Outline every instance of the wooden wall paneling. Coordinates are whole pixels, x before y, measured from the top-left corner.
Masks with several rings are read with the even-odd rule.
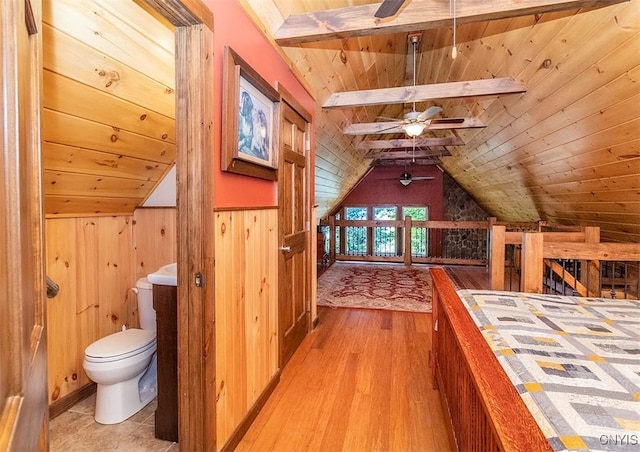
[[[81,198],[75,190],[83,186],[82,181],[72,179],[79,176],[57,176],[68,181],[45,184],[45,210],[48,215],[123,213],[130,214],[147,196],[175,158],[175,41],[173,28],[164,21],[159,21],[133,1],[106,4],[93,0],[45,2],[43,32],[44,95],[43,100],[43,139],[45,143],[44,170],[103,176],[101,182],[113,182],[111,194]],[[130,192],[135,180],[149,181],[135,189],[137,195]],[[64,195],[62,200],[55,196]]]
[[[528,161],[520,163],[519,164],[524,166],[526,164],[527,167],[532,167],[535,169],[541,169],[540,173],[544,173],[547,174],[545,170],[542,170],[542,166],[530,165],[538,161],[542,161],[549,162],[549,158],[547,156],[541,155],[540,148],[542,143],[537,143],[535,142],[530,145],[531,152],[523,151],[523,155],[527,157]],[[566,130],[563,130],[562,134],[558,131],[558,138],[562,137],[564,142],[555,144],[557,149],[553,148],[553,152],[548,151],[549,156],[553,155],[553,158],[560,159],[567,161],[566,157],[566,153],[565,144],[567,140],[571,139],[571,137],[566,138],[565,135]],[[576,127],[573,129],[577,131],[584,130],[593,130],[593,125],[597,123],[596,127],[604,122],[597,122],[601,119],[598,114],[594,114],[593,118],[595,119],[594,124],[584,125],[580,124],[580,128]],[[594,86],[592,81],[590,86],[588,83],[588,73],[589,72],[585,71],[585,77],[587,77],[584,84],[579,84],[581,89],[586,83],[585,92],[587,93],[591,93],[598,90],[598,85]],[[570,119],[565,117],[565,112],[563,109],[562,113],[563,117],[555,119],[552,115],[549,119],[549,123],[552,124],[554,120],[558,122],[555,126],[563,125],[564,123],[572,120],[573,118]],[[492,168],[502,168],[507,161],[511,162],[513,158],[509,155],[506,155],[506,157],[502,157],[501,161],[492,162]],[[616,77],[619,73],[619,68],[617,69],[612,68],[602,72],[609,75],[605,76],[609,78]],[[488,179],[495,181],[496,179],[500,180],[500,178],[505,176],[509,178],[510,174],[506,172],[497,173],[491,175]],[[605,122],[602,126],[603,130],[603,134],[610,138],[612,134],[608,130],[605,132],[606,128],[610,125]],[[522,130],[533,130],[530,123],[523,123]],[[581,149],[576,148],[577,155],[582,155],[585,151],[584,147],[579,148]],[[617,47],[615,42],[609,46],[616,50],[620,50],[623,48],[619,46]],[[507,144],[509,144],[509,150],[518,145],[512,141]],[[601,77],[590,76],[590,78],[602,83]],[[544,190],[541,186],[540,188],[540,192],[544,191],[547,192],[548,184],[545,184]],[[530,121],[534,120],[538,121],[541,119],[538,117],[530,119],[527,116],[526,120]],[[483,173],[483,177],[487,178],[487,174],[486,169]],[[544,137],[545,142],[543,143],[545,144],[549,141],[548,137]],[[607,97],[606,95],[603,95],[602,100],[607,99],[612,96]],[[541,95],[536,95],[537,98],[545,98],[545,96]],[[557,96],[546,96],[550,99],[557,98]],[[589,136],[588,140],[591,145],[592,140],[593,141],[591,136]],[[526,133],[530,134],[526,136],[530,141],[531,138],[530,132]],[[510,181],[513,185],[513,181],[518,182],[517,178]],[[627,57],[625,61],[634,60],[631,58]],[[567,71],[567,67],[566,64],[563,68],[564,71]],[[612,58],[611,61],[620,60],[617,58]],[[616,116],[613,112],[611,112],[612,118]],[[539,128],[535,128],[536,133],[542,133],[538,132]],[[496,200],[493,203],[494,205],[500,201]],[[500,151],[502,153],[508,149],[504,149]],[[533,91],[530,88],[528,95]],[[600,61],[598,64],[598,69],[600,69]],[[587,100],[583,102],[588,106]],[[474,163],[478,166],[478,160]],[[473,191],[475,187],[471,187],[471,191]],[[544,111],[539,109],[533,111]],[[556,89],[558,85],[557,82],[555,85]],[[579,104],[574,107],[574,108],[578,108]],[[612,145],[609,143],[603,146]],[[515,176],[515,173],[511,172],[511,174]],[[599,113],[598,109],[594,110]],[[562,150],[559,146],[563,146]],[[584,61],[584,59],[580,59],[582,60],[577,61]],[[550,100],[549,103],[554,102]],[[609,58],[610,54],[606,57]],[[627,107],[627,113],[629,110]],[[617,136],[621,136],[619,133]],[[523,134],[522,137],[526,137]],[[509,183],[506,180],[505,183]],[[591,95],[596,96],[597,94]],[[600,100],[600,105],[602,102]],[[589,61],[588,59],[585,61]],[[521,118],[525,118],[524,116]]]
[[[270,33],[274,33],[282,24],[285,18],[291,14],[287,11],[293,3],[288,3],[284,5],[284,9],[273,2],[266,2],[262,1],[254,2],[250,0],[240,0],[240,4],[242,4],[244,9],[253,12],[253,19],[255,23],[258,17],[260,21]],[[251,3],[251,8],[248,7],[248,3]]]
[[[54,216],[73,217],[84,214],[91,215],[123,215],[127,214],[137,207],[142,200],[139,198],[117,198],[113,199],[107,198],[84,198],[72,196],[62,196],[48,195],[45,200],[46,213],[48,217]]]
[[[634,209],[632,205],[640,203],[637,186],[639,185],[637,177],[633,176],[629,176],[619,178],[613,179],[613,184],[619,180],[622,186],[627,181],[631,187],[634,183],[633,179],[635,179],[636,188],[632,188],[617,190],[612,187],[607,192],[599,191],[597,192],[589,191],[587,187],[582,187],[576,183],[574,186],[576,191],[571,192],[563,191],[554,195],[550,204],[557,203],[569,205],[578,205],[585,202],[591,203],[595,206],[595,203],[610,203],[614,202],[630,206],[630,212],[638,212],[640,209]],[[543,203],[542,195],[534,195],[531,197],[537,202]]]
[[[137,51],[149,53],[151,59],[156,58],[162,60],[163,64],[159,66],[153,65],[149,67],[150,61],[132,61],[132,66],[137,68],[140,72],[157,71],[161,67],[171,72],[173,68],[175,45],[175,37],[173,31],[173,25],[165,18],[159,15],[143,0],[135,0],[128,2],[109,3],[107,9],[102,2],[93,0],[86,3],[87,8],[80,8],[86,14],[87,9],[91,15],[105,16],[100,18],[109,25],[113,23],[116,29],[125,29],[134,33],[123,37],[137,41],[141,36],[146,39],[139,39]],[[164,73],[163,77],[169,77],[169,81],[174,78]],[[103,43],[103,45],[115,45],[112,43]],[[75,6],[76,2],[66,1]],[[125,23],[128,27],[120,27]],[[117,39],[123,39],[121,35]]]
[[[541,182],[550,181],[557,183],[564,183],[572,181],[612,177],[631,172],[638,164],[638,159],[640,155],[640,140],[634,140],[629,142],[619,143],[604,147],[598,147],[589,152],[581,154],[579,158],[571,158],[571,170],[567,170],[566,162],[561,159],[545,162],[545,171],[542,171],[543,166],[531,166],[532,175],[540,178]]]
[[[216,290],[216,376],[218,449],[222,448],[278,371],[277,306],[277,209],[216,212]]]
[[[249,363],[248,370],[249,382],[248,395],[250,403],[254,403],[278,370],[277,330],[275,320],[277,316],[277,270],[277,217],[275,209],[264,212],[247,211],[244,213],[245,221],[247,261],[251,260],[252,250],[260,250],[259,258],[252,264],[248,265],[247,294],[253,293],[254,301],[249,307],[246,318],[248,339],[246,343]]]
[[[173,117],[175,100],[174,90],[136,71],[124,63],[102,54],[96,53],[94,49],[58,30],[48,25],[43,26],[45,44],[51,42],[43,48],[44,67],[48,70],[93,87],[155,111],[168,117]]]
[[[357,43],[357,47],[360,49],[360,55],[355,58],[360,58],[362,62],[362,66],[364,73],[358,78],[356,86],[367,86],[372,88],[389,86],[389,79],[390,75],[388,71],[380,70],[383,65],[382,61],[378,62],[377,58],[376,45],[372,36],[365,36],[351,40]],[[343,45],[348,47],[349,40],[344,40]]]
[[[49,399],[51,403],[91,383],[82,367],[85,348],[96,340],[121,329],[123,324],[129,327],[137,327],[137,300],[130,288],[134,287],[133,272],[133,234],[131,216],[108,217],[55,218],[46,220],[47,274],[61,287],[58,296],[48,300],[49,388]]]
[[[73,80],[46,69],[43,73],[44,84],[48,88],[44,91],[43,102],[43,108],[62,112],[74,116],[97,122],[106,123],[123,130],[133,131],[142,135],[175,144],[175,120],[174,115],[166,116],[122,98],[117,97],[88,85]]]
[[[540,93],[536,95],[536,88],[539,82],[558,90],[558,77],[560,71],[552,69],[562,63],[563,74],[568,70],[567,64],[581,63],[587,65],[591,58],[575,58],[575,54],[590,46],[586,45],[596,34],[605,33],[609,28],[608,20],[613,16],[600,14],[595,17],[602,19],[597,22],[584,23],[584,16],[580,15],[559,18],[554,15],[550,17],[554,20],[538,22],[532,29],[531,35],[526,37],[535,47],[531,50],[537,54],[533,55],[532,62],[518,58],[519,66],[512,66],[512,75],[523,81],[528,91],[520,100],[517,96],[507,96],[504,107],[496,103],[496,108],[502,113],[518,118],[528,109],[539,106],[539,99],[547,99],[548,94]],[[478,131],[477,140],[471,141],[468,145],[482,145],[481,149],[492,143],[496,143],[496,139],[486,140],[498,130],[502,136],[508,134],[513,136],[526,130],[524,126],[504,128],[498,123],[494,128],[490,123],[487,129]],[[562,61],[551,61],[545,63],[546,55],[557,55],[557,48],[562,48],[564,57]],[[544,64],[551,64],[551,70],[544,70]],[[572,39],[570,47],[562,39]],[[558,38],[558,30],[562,31],[563,38]],[[589,33],[584,34],[585,26]],[[568,55],[574,56],[566,61]],[[566,49],[571,48],[571,55]]]
[[[162,266],[177,261],[177,249],[176,208],[169,207],[165,208],[140,208],[135,210],[133,218],[134,224],[133,229],[134,233],[135,265],[134,271],[136,279],[143,277],[155,271]]]
[[[560,69],[545,71],[550,73],[528,91],[530,101],[510,110],[514,114],[518,115],[526,108],[531,108],[527,115],[514,124],[514,131],[521,134],[527,128],[531,127],[531,121],[540,122],[548,118],[552,121],[552,127],[559,128],[566,120],[570,124],[570,117],[565,118],[563,109],[595,91],[620,73],[612,68],[607,68],[606,58],[593,59],[594,48],[588,51],[576,41],[576,47],[573,52],[568,54],[566,60],[554,62]],[[605,39],[604,44],[609,48],[602,48],[598,50],[598,55],[606,56],[610,51],[615,51],[622,42],[618,39]],[[585,26],[594,26],[589,23],[585,25],[584,20],[575,19],[572,31],[574,35],[570,39],[575,40],[584,35],[583,31]],[[603,21],[596,30],[603,35],[612,35],[612,29],[608,21]],[[600,109],[595,104],[587,105],[583,112],[577,112],[584,117],[592,112],[597,113]],[[539,132],[537,126],[533,132],[532,140],[544,133],[544,127]],[[554,119],[554,115],[559,113],[563,115]],[[533,100],[544,98],[543,102]],[[562,100],[562,104],[558,104],[558,100]],[[577,83],[576,77],[581,81]],[[627,58],[626,61],[634,61]],[[581,18],[584,16],[575,16]]]
[[[44,19],[45,23],[52,25],[67,35],[104,54],[110,56],[142,74],[153,77],[172,91],[175,85],[174,72],[174,58],[172,49],[173,45],[173,33],[146,13],[142,14],[140,9],[133,1],[126,5],[109,5],[107,10],[105,3],[89,0],[57,0],[45,9]],[[164,45],[158,45],[159,40]]]
[[[98,257],[95,287],[98,291],[100,338],[120,330],[124,327],[139,327],[137,315],[137,298],[132,290],[134,286],[133,275],[134,251],[133,246],[132,217],[101,217],[98,223]]]
[[[43,162],[50,171],[54,171],[126,178],[155,182],[162,178],[166,171],[170,166],[166,164],[100,151],[54,143],[43,143]]]
[[[608,136],[608,130],[614,127],[624,128],[627,122],[636,120],[634,113],[638,113],[637,104],[638,94],[614,106],[604,105],[596,99],[591,99],[589,95],[584,101],[600,106],[601,110],[589,112],[586,117],[571,117],[572,109],[567,106],[560,114],[562,118],[555,116],[546,121],[542,121],[538,123],[537,133],[528,132],[527,137],[521,136],[521,140],[514,140],[510,143],[518,147],[516,157],[521,156],[525,158],[518,159],[518,163],[526,166],[533,165],[540,162],[540,158],[544,158],[546,153],[554,155],[554,159],[558,159],[557,153],[553,154],[552,151],[576,140],[588,140],[589,136],[602,132]],[[608,137],[612,140],[621,140],[628,141],[632,134],[623,134],[615,137]],[[489,162],[494,167],[502,166],[507,157],[499,157],[496,162]],[[593,144],[589,142],[589,146],[583,147],[582,152],[592,149]],[[560,129],[560,127],[565,121],[572,125]],[[588,110],[580,108],[579,112],[583,114]],[[542,144],[546,145],[543,151],[540,150]],[[598,93],[598,89],[594,87],[594,92]],[[554,124],[554,120],[560,122]],[[619,124],[618,119],[623,122]],[[585,134],[586,129],[589,133]]]
[[[331,180],[338,180],[342,178],[347,178],[350,176],[349,171],[351,169],[355,169],[364,164],[358,162],[351,154],[341,154],[337,153],[327,153],[322,156],[318,156],[316,163],[317,169],[325,172],[324,178]],[[322,133],[318,131],[315,134]],[[316,175],[319,173],[316,170]]]
[[[56,298],[47,299],[48,368],[48,385],[49,401],[53,402],[66,395],[80,388],[85,381],[86,377],[78,365],[77,355],[80,348],[78,333],[76,325],[79,312],[76,303],[80,291],[76,267],[78,262],[77,253],[77,248],[69,245],[69,237],[78,237],[77,221],[73,219],[46,220],[46,271],[48,276],[59,285],[60,289]],[[92,307],[87,307],[88,313],[81,313],[88,317],[93,311]]]
[[[174,144],[150,138],[123,130],[117,130],[108,125],[89,121],[76,117],[48,110],[43,110],[43,117],[48,123],[43,136],[44,141],[97,150],[108,151],[116,155],[124,155],[169,164],[174,161],[176,149]],[[69,131],[75,131],[71,135]]]
[[[227,441],[241,415],[234,414],[233,398],[238,387],[243,387],[245,383],[234,375],[235,370],[233,365],[234,345],[241,343],[242,334],[238,338],[237,326],[238,322],[236,310],[243,307],[242,302],[242,275],[235,272],[233,259],[234,253],[241,250],[234,250],[233,225],[233,212],[217,212],[216,217],[215,253],[216,257],[215,282],[216,343],[216,428],[218,443],[218,448]],[[238,355],[238,361],[244,362],[243,355]],[[242,406],[242,398],[238,403]]]
[[[61,172],[45,171],[43,175],[43,181],[45,188],[46,195],[70,196],[87,197],[134,198],[143,199],[148,189],[147,185],[151,186],[152,182],[92,175]]]
[[[105,329],[101,327],[100,306],[98,258],[98,223],[101,218],[82,217],[74,219],[70,219],[65,221],[76,221],[76,236],[67,235],[59,237],[73,253],[74,261],[68,262],[72,269],[74,279],[70,282],[76,286],[75,300],[71,300],[75,306],[76,314],[75,318],[66,319],[67,324],[75,333],[77,346],[74,351],[74,366],[78,374],[79,383],[80,387],[91,382],[82,367],[82,362],[85,348],[90,344],[101,337],[101,332]],[[46,236],[49,242],[50,237]]]
[[[479,73],[484,69],[486,63],[483,59],[493,57],[498,46],[494,45],[492,41],[494,41],[500,37],[487,31],[494,28],[499,24],[502,28],[509,22],[505,20],[491,22],[482,22],[470,24],[463,27],[459,27],[456,34],[458,39],[465,44],[460,45],[461,49],[461,53],[465,56],[465,64],[459,66],[457,72],[455,68],[450,72],[454,80],[475,80],[487,77]],[[440,62],[442,75],[449,75],[448,68],[451,60],[450,56],[451,48],[447,46],[441,49],[445,56],[437,60]],[[452,99],[448,101],[456,103],[465,101],[458,99]],[[483,37],[477,40],[476,37]],[[451,32],[449,37],[453,37]]]

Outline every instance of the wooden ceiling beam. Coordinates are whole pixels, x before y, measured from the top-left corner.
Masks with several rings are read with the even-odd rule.
[[[380,151],[382,150],[369,151],[363,158],[378,160],[399,160],[433,158],[438,158],[446,156],[451,156],[451,153],[444,147],[439,147],[435,149],[416,149],[415,151],[411,149],[396,150]]]
[[[348,135],[388,134],[397,133],[404,133],[404,131],[401,127],[403,123],[402,121],[390,121],[388,122],[362,123],[351,124],[351,125],[344,127],[343,134]],[[455,129],[478,128],[487,127],[484,123],[477,118],[473,117],[469,118],[464,118],[463,122],[456,124],[445,124],[431,123],[426,130],[448,130]]]
[[[357,144],[356,149],[361,150],[384,149],[410,149],[415,145],[416,148],[422,147],[441,146],[461,146],[465,144],[458,136],[454,137],[417,138],[414,143],[414,139],[373,140],[365,140]]]
[[[404,32],[414,32],[437,28],[453,26],[453,19],[448,2],[420,1],[411,1],[402,12],[390,20],[382,20],[373,16],[381,3],[333,9],[289,16],[274,34],[275,41],[282,46],[291,46],[308,42]],[[457,0],[456,9],[456,20],[458,24],[478,22],[572,9],[602,7],[629,0],[497,0],[482,2],[475,0]]]
[[[467,81],[440,83],[425,85],[396,87],[332,93],[323,104],[323,108],[333,108],[356,107],[389,104],[400,104],[412,102],[420,102],[441,99],[504,94],[525,92],[526,88],[510,77],[483,79]]]
[[[398,159],[389,159],[385,160],[379,159],[372,162],[372,166],[407,166],[407,159],[402,160]],[[432,165],[441,163],[440,159],[436,158],[427,158],[425,159],[416,159],[415,161],[411,160],[411,165]]]

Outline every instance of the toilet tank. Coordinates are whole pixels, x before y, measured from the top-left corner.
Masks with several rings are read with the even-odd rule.
[[[145,277],[137,280],[135,288],[135,292],[137,293],[137,299],[139,318],[140,327],[145,330],[156,331],[156,313],[153,307],[153,296],[152,285]]]

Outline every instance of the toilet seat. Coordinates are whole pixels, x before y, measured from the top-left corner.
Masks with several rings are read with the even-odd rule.
[[[93,343],[86,348],[85,353],[85,360],[92,362],[110,362],[122,360],[135,355],[139,354],[156,347],[156,333],[153,331],[132,328],[109,335]]]

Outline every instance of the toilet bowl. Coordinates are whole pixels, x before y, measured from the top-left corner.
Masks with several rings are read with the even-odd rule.
[[[115,424],[125,420],[140,410],[156,397],[156,338],[155,311],[153,310],[152,287],[144,277],[137,281],[135,291],[137,292],[141,329],[133,328],[111,334],[94,342],[86,348],[83,366],[88,377],[97,384],[95,419],[100,424]]]

